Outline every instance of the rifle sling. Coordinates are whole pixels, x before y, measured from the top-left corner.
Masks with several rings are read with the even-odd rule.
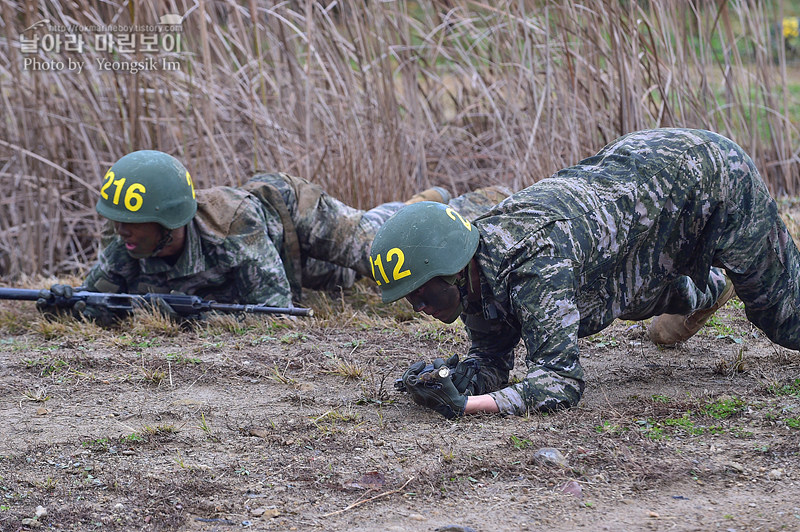
[[[283,244],[280,254],[286,274],[290,284],[294,299],[298,302],[301,298],[302,276],[301,250],[296,229],[288,208],[280,191],[271,184],[258,180],[251,180],[244,184],[241,188],[254,196],[267,206],[272,208],[280,217],[283,227]]]

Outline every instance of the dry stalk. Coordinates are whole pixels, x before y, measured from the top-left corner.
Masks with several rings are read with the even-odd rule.
[[[156,55],[180,63],[180,69],[136,73],[98,68],[97,59],[140,60],[148,58],[142,51],[110,53],[87,46],[81,54],[40,50],[34,54],[22,54],[19,33],[42,18],[62,26],[152,23],[163,13],[159,3],[25,3],[0,0],[0,46],[9,52],[0,59],[0,91],[6,111],[0,127],[0,182],[7,194],[0,201],[0,278],[13,279],[24,273],[82,274],[96,257],[101,221],[94,211],[98,186],[106,169],[127,151],[155,147],[184,160],[198,187],[241,184],[256,171],[282,171],[310,178],[352,205],[364,208],[405,197],[430,185],[445,185],[457,193],[493,183],[520,189],[592,153],[614,138],[633,129],[675,126],[705,127],[732,137],[751,153],[774,193],[800,194],[800,139],[791,87],[797,83],[773,26],[781,13],[779,3],[653,0],[645,2],[543,0],[539,2],[452,0],[448,2],[327,3],[318,1],[270,3],[259,0],[203,2],[176,0],[169,9],[183,15],[182,51]],[[23,68],[25,58],[46,61],[84,60],[83,71],[35,71]]]

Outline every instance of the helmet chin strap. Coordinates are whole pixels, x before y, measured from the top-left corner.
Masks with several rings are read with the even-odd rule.
[[[457,310],[453,314],[452,319],[442,320],[446,323],[451,323],[457,319],[468,305],[468,294],[473,291],[472,279],[471,275],[472,261],[470,261],[464,269],[460,273],[461,275],[457,274],[446,276],[442,276],[442,279],[449,284],[455,286],[459,292],[459,304]]]

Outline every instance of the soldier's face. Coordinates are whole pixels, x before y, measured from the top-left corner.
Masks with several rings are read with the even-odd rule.
[[[114,222],[115,232],[123,239],[126,250],[133,258],[141,258],[150,256],[162,238],[162,226],[155,222],[139,223],[128,223]]]
[[[457,287],[448,283],[438,276],[428,281],[413,292],[405,297],[411,304],[414,310],[418,312],[423,312],[437,319],[446,323],[451,323],[457,319],[461,312],[461,303],[459,291]]]

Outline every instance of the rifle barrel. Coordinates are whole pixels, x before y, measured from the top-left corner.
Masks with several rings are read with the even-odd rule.
[[[39,297],[40,290],[36,289],[5,288],[4,288],[0,288],[0,299],[11,300],[19,300],[36,301]]]
[[[176,296],[169,294],[147,294],[143,295],[118,293],[107,293],[80,291],[74,293],[72,303],[77,298],[84,298],[88,296],[103,298],[104,305],[121,310],[130,310],[132,302],[148,301],[148,297],[164,297],[168,302],[171,297],[180,297],[189,300],[189,303],[202,306],[207,304],[209,310],[217,310],[223,312],[239,312],[294,315],[299,316],[313,316],[313,310],[309,308],[297,307],[274,307],[250,304],[233,304],[212,302],[206,302],[196,296]],[[28,289],[0,287],[0,300],[18,300],[37,301],[40,296],[40,289]]]
[[[283,314],[299,316],[313,316],[313,309],[300,307],[274,307],[258,305],[229,304],[213,302],[209,306],[210,310],[217,310],[225,312],[241,312],[256,313],[279,314]]]

